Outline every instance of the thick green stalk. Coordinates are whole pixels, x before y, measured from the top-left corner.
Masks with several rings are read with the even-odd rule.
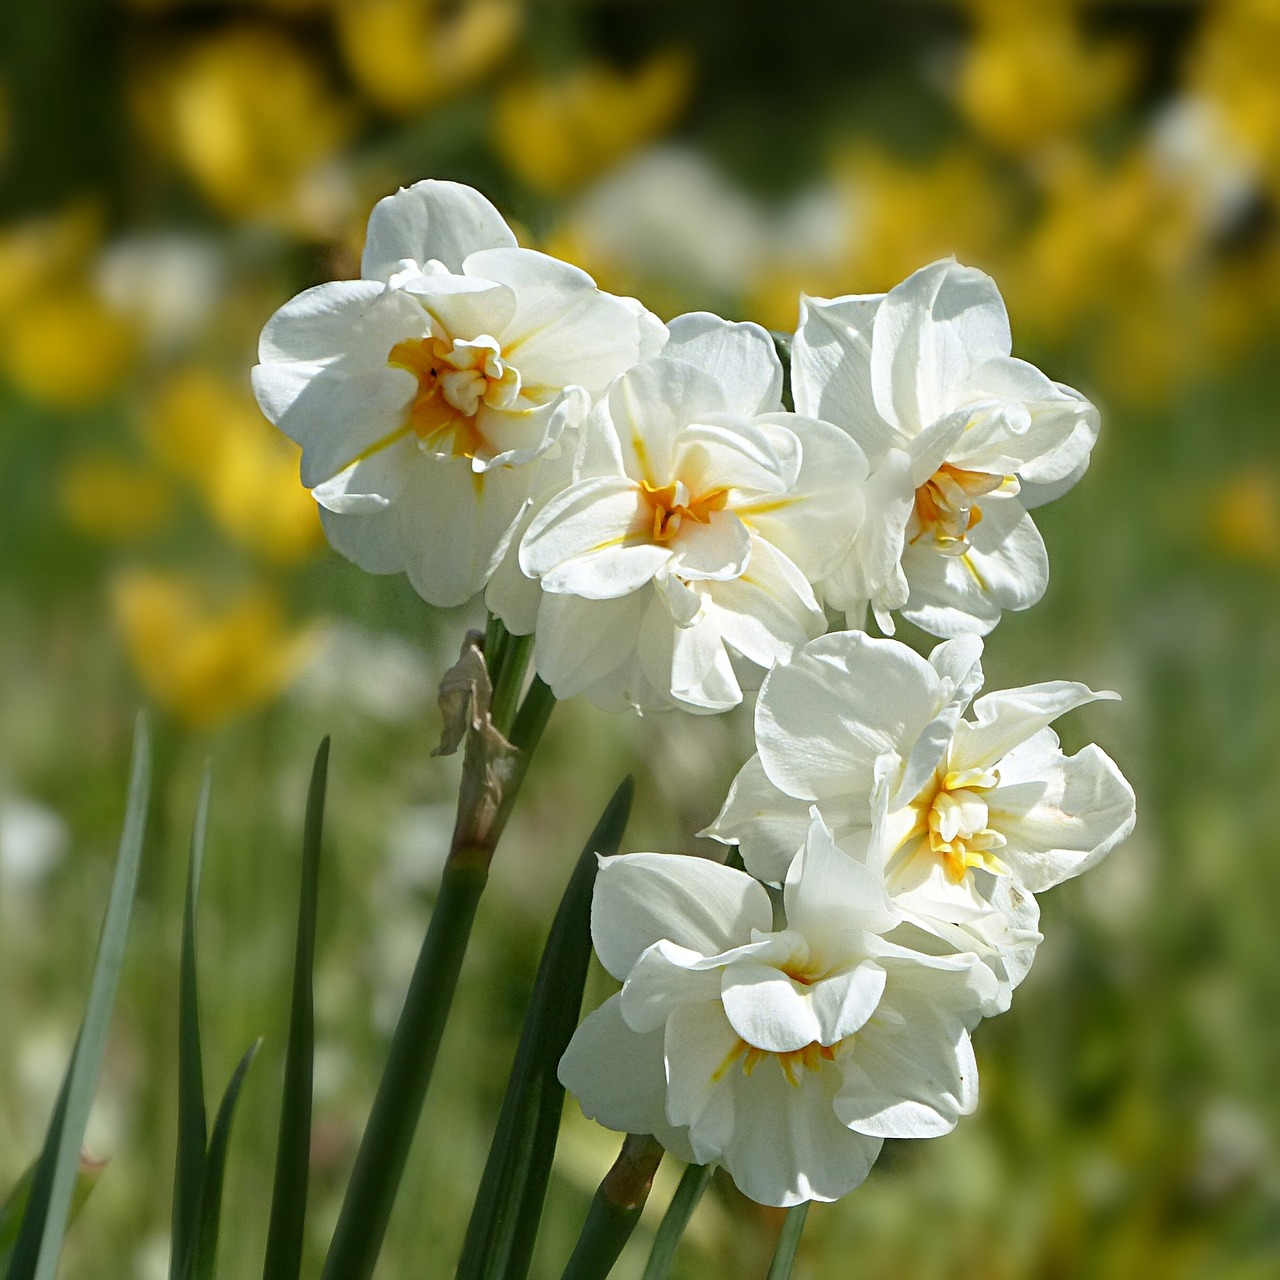
[[[703,1194],[710,1183],[714,1170],[712,1165],[688,1165],[659,1227],[642,1280],[666,1280],[684,1231]]]
[[[577,1243],[563,1274],[562,1280],[604,1280],[609,1274],[634,1230],[650,1191],[653,1178],[663,1155],[663,1149],[656,1139],[646,1135],[628,1134],[616,1161],[604,1178],[593,1200]]]
[[[811,1202],[805,1201],[789,1209],[784,1220],[772,1262],[766,1280],[790,1280],[794,1261]]]
[[[467,734],[455,827],[434,910],[412,978],[348,1187],[323,1272],[323,1280],[368,1280],[375,1266],[427,1092],[478,904],[495,850],[554,702],[547,687],[536,679],[510,730],[514,754],[474,727]],[[513,708],[523,684],[532,647],[491,621],[485,643],[492,643],[490,677],[495,681],[490,708]]]
[[[325,1280],[354,1280],[372,1275],[433,1069],[478,903],[487,879],[487,866],[454,863],[446,866],[432,918],[413,975],[348,1188],[323,1273]]]

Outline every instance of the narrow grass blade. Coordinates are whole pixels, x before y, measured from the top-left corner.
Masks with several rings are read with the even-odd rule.
[[[798,1248],[809,1209],[810,1203],[806,1201],[789,1209],[785,1217],[773,1259],[766,1280],[790,1280],[795,1256]]]
[[[620,785],[582,851],[556,914],[540,964],[513,1067],[456,1274],[458,1280],[523,1280],[529,1268],[558,1135],[564,1092],[556,1069],[578,1022],[591,949],[590,910],[599,854],[616,854],[628,819],[635,783],[630,776]]]
[[[36,1168],[34,1164],[21,1177],[0,1208],[0,1277],[7,1275],[23,1218],[35,1180]],[[105,1162],[95,1162],[82,1157],[73,1195],[69,1221],[74,1221],[106,1167]]]
[[[148,803],[151,771],[150,743],[144,719],[139,717],[135,734],[126,812],[113,880],[98,947],[86,1011],[38,1165],[7,1280],[54,1280],[64,1235],[72,1208],[81,1162],[81,1147],[103,1058],[112,1009],[119,982],[140,863]]]
[[[703,1194],[710,1183],[714,1170],[712,1165],[689,1165],[686,1169],[659,1227],[642,1280],[666,1280],[685,1229]]]
[[[270,1221],[264,1265],[264,1280],[296,1280],[300,1274],[308,1187],[313,1091],[314,1028],[313,979],[319,873],[330,739],[324,738],[315,758],[307,802],[303,844],[302,872],[288,1044]]]
[[[216,1115],[204,1168],[197,1221],[188,1263],[185,1269],[186,1280],[213,1280],[220,1227],[222,1196],[226,1159],[236,1105],[248,1070],[261,1045],[258,1039],[244,1054],[232,1075]]]
[[[206,765],[192,832],[181,945],[178,1024],[178,1126],[171,1228],[170,1278],[176,1280],[191,1249],[198,1215],[207,1143],[207,1119],[205,1102],[196,959],[196,916],[199,897],[212,779],[212,768]]]

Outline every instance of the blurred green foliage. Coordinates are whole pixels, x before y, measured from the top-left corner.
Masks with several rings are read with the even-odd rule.
[[[812,1212],[796,1273],[813,1276],[1260,1280],[1280,1270],[1276,917],[1280,902],[1280,453],[1274,356],[1280,327],[1280,2],[812,4],[479,0],[61,0],[0,8],[0,725],[0,1187],[16,1179],[36,1152],[81,1009],[119,823],[133,710],[158,707],[156,798],[133,939],[89,1147],[111,1162],[70,1238],[66,1274],[108,1280],[164,1275],[175,1120],[177,974],[186,840],[205,756],[216,762],[200,931],[208,1077],[226,1079],[243,1044],[266,1034],[230,1153],[220,1274],[251,1275],[265,1241],[307,767],[319,737],[335,737],[317,968],[318,1061],[308,1267],[321,1258],[447,843],[457,763],[434,761],[434,688],[475,612],[431,612],[399,578],[371,579],[324,549],[290,449],[257,414],[246,383],[261,322],[300,287],[355,273],[366,212],[383,193],[424,176],[458,177],[484,188],[533,244],[567,256],[666,314],[700,306],[787,327],[798,294],[880,290],[942,252],[992,270],[1010,299],[1017,351],[1100,400],[1105,432],[1086,480],[1038,516],[1053,566],[1045,602],[1004,620],[987,647],[990,684],[1072,677],[1125,694],[1066,722],[1065,745],[1100,739],[1138,790],[1138,832],[1099,872],[1044,899],[1046,944],[1012,1011],[977,1032],[983,1104],[949,1139],[891,1145],[869,1182],[844,1203]],[[749,718],[617,720],[574,703],[558,708],[497,863],[380,1275],[446,1271],[460,1246],[545,930],[587,825],[627,770],[640,780],[628,847],[691,850],[749,746]],[[676,1270],[689,1278],[763,1275],[780,1220],[717,1180],[695,1215]],[[615,1144],[569,1106],[533,1275],[556,1276]],[[679,1172],[666,1169],[652,1201],[651,1231]],[[638,1276],[648,1238],[642,1229],[624,1263]]]

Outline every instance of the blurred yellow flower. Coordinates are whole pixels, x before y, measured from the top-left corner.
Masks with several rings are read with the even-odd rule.
[[[72,207],[63,213],[0,231],[0,372],[32,399],[59,408],[84,408],[96,402],[113,390],[129,367],[135,346],[133,326],[90,282],[98,240],[98,218],[88,207]]]
[[[494,142],[499,154],[513,173],[534,190],[550,195],[562,194],[595,177],[671,126],[685,102],[692,82],[692,61],[685,51],[669,50],[656,54],[628,73],[599,62],[584,63],[563,74],[547,77],[526,72],[510,81],[499,94],[493,122]]]
[[[1071,5],[1055,0],[1032,5],[1022,0],[977,0],[971,5],[977,28],[964,52],[955,87],[957,106],[972,128],[996,147],[1019,153],[1070,135],[1113,107],[1132,84],[1137,67],[1134,48],[1118,42],[1087,41]]]
[[[1267,172],[1274,194],[1280,198],[1280,95],[1277,91],[1277,78],[1280,73],[1280,4],[1275,0],[1223,0],[1205,8],[1205,23],[1191,53],[1188,71],[1189,84],[1219,105],[1238,141],[1250,151]]]
[[[154,397],[141,421],[145,438],[159,460],[195,487],[219,526],[240,545],[272,563],[294,563],[309,554],[321,541],[321,529],[315,502],[299,482],[299,449],[269,426],[247,388],[224,381],[206,370],[191,368],[172,375]]]
[[[313,633],[288,628],[278,597],[263,587],[248,588],[225,597],[191,577],[147,570],[135,570],[121,576],[113,586],[112,609],[126,651],[144,689],[156,703],[193,728],[207,728],[271,702],[299,672],[312,647]]]
[[[246,25],[230,28],[167,53],[143,68],[136,85],[135,110],[152,143],[177,162],[218,210],[232,217],[272,216],[308,232],[307,180],[335,156],[353,128],[351,109],[337,99],[322,70],[294,41],[278,31]]]
[[[1209,506],[1207,522],[1211,544],[1229,557],[1243,562],[1274,567],[1280,566],[1280,486],[1275,475],[1252,467],[1227,481],[1213,495]]]
[[[174,509],[174,494],[165,478],[153,469],[107,456],[77,458],[72,461],[60,478],[59,497],[61,508],[71,526],[84,535],[109,541],[130,542],[148,537],[167,523]]]
[[[370,101],[389,113],[408,115],[428,107],[468,88],[487,74],[510,49],[520,29],[525,7],[523,0],[335,0],[334,19],[342,51],[353,78]]]

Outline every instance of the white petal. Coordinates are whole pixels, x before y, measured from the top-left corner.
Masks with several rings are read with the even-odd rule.
[[[411,376],[400,370],[386,368],[347,376],[323,371],[303,389],[277,425],[303,447],[300,471],[302,483],[310,488],[329,480],[364,456],[394,444],[410,432],[406,413],[416,387]]]
[[[724,391],[708,374],[683,361],[662,356],[634,367],[615,382],[607,397],[608,413],[618,440],[625,470],[633,479],[660,488],[671,482],[674,475],[676,443],[688,424],[725,411]]]
[[[784,792],[804,800],[820,800],[828,796],[862,795],[869,802],[875,784],[874,765],[879,756],[891,751],[904,758],[919,735],[938,711],[940,681],[936,671],[923,659],[897,641],[873,639],[856,631],[822,636],[798,651],[789,665],[775,668],[765,680],[756,711],[756,742],[766,773]]]
[[[801,445],[801,466],[787,495],[736,502],[735,510],[758,534],[788,556],[812,583],[824,578],[846,556],[862,518],[862,489],[868,473],[865,457],[853,440],[828,423],[782,413],[766,420],[776,430],[795,434]]]
[[[639,359],[641,346],[641,318],[631,303],[598,290],[590,276],[569,264],[532,250],[512,248],[478,252],[466,259],[466,274],[499,281],[512,287],[516,298],[516,312],[502,332],[494,335],[502,341],[504,357],[519,370],[526,390],[558,390],[568,385],[582,386],[594,398],[602,394],[611,382]]]
[[[330,545],[341,554],[367,572],[381,574],[404,572],[405,565],[394,515],[388,504],[379,510],[340,513],[320,507],[321,522]]]
[[[699,1163],[714,1162],[732,1137],[735,1120],[733,1062],[738,1041],[717,1002],[701,1005],[686,1005],[674,1010],[666,1026],[664,1047],[667,1082],[667,1121],[674,1126],[688,1126],[688,1138]]]
[[[729,663],[718,627],[705,611],[689,622],[674,616],[662,592],[655,592],[644,614],[636,640],[636,649],[643,672],[654,687],[669,694],[672,699],[692,709],[710,713],[726,710],[740,702],[742,695]],[[669,577],[664,584],[666,593],[686,598],[693,594]]]
[[[809,937],[820,940],[826,946],[848,938],[852,932],[883,933],[897,924],[900,917],[890,899],[882,877],[865,864],[840,851],[822,817],[814,810],[804,846],[788,872],[784,893],[788,922]]]
[[[382,509],[399,498],[423,454],[412,431],[392,433],[388,443],[363,455],[355,463],[328,479],[312,486],[313,496],[321,507],[336,512],[370,512]]]
[[[667,355],[684,360],[709,373],[724,388],[727,411],[749,417],[780,410],[783,381],[783,370],[772,340],[764,329],[752,323],[730,323],[708,312],[693,312],[678,317],[669,324],[670,338],[663,351]]]
[[[711,514],[706,524],[686,518],[675,537],[666,544],[674,558],[670,571],[687,579],[704,580],[710,579],[721,580],[739,577],[746,569],[752,553],[752,538],[747,528],[733,511],[722,510]]]
[[[1011,342],[1007,312],[993,280],[984,273],[949,260],[928,265],[888,292],[875,317],[871,369],[874,400],[879,413],[889,423],[910,436],[956,408],[956,397],[974,368],[993,357],[1009,355]]]
[[[573,596],[544,594],[539,606],[535,646],[535,665],[538,673],[561,701],[574,696],[619,671],[634,652],[637,632],[648,604],[647,593],[642,592],[613,600],[592,601]]]
[[[966,723],[959,729],[954,757],[956,768],[986,768],[996,764],[1009,752],[1045,728],[1060,716],[1078,707],[1097,701],[1119,701],[1119,695],[1110,691],[1095,692],[1079,682],[1050,681],[1014,689],[994,691],[978,699],[973,705],[974,721]]]
[[[482,589],[505,553],[527,501],[530,477],[524,468],[503,468],[480,475],[473,472],[468,460],[423,455],[407,480],[405,491],[393,505],[406,571],[415,590],[429,603],[444,607],[461,604]]]
[[[743,495],[735,495],[735,506],[741,497],[758,494],[782,498],[794,485],[801,467],[801,448],[798,438],[788,430],[772,428],[767,423],[725,414],[708,414],[681,432],[676,444],[674,472],[696,494],[719,488],[731,488],[743,491]]]
[[[939,554],[925,538],[904,550],[902,564],[910,586],[910,598],[901,610],[903,617],[936,636],[987,633],[998,623],[1002,609],[1025,609],[1042,598],[1048,582],[1047,553],[1036,526],[1014,497],[988,499],[982,506],[982,519],[970,532],[971,551],[958,557]]]
[[[651,542],[653,514],[638,486],[627,477],[606,477],[577,482],[547,504],[533,521],[520,546],[520,565],[524,572],[540,579],[544,591],[596,600],[616,598],[636,591],[673,558],[670,548]]]
[[[831,300],[800,295],[800,323],[794,338],[791,367],[794,403],[798,414],[836,424],[857,442],[872,465],[877,467],[890,447],[903,439],[876,411],[871,386],[871,346],[874,320],[884,295],[847,296]]]
[[[664,939],[655,943],[644,951],[628,975],[621,994],[623,1014],[629,1026],[638,1031],[652,1030],[664,1024],[678,1006],[693,1002],[717,1002],[720,996],[721,968],[698,953]]]
[[[666,1084],[663,1060],[663,1036],[661,1030],[645,1034],[634,1033],[621,1017],[620,998],[615,994],[583,1021],[576,1030],[558,1068],[558,1079],[577,1098],[585,1116],[619,1132],[656,1133],[667,1126],[665,1107]]]
[[[647,948],[664,939],[705,956],[713,956],[750,942],[752,930],[770,931],[773,912],[765,889],[744,873],[707,860],[679,855],[644,853],[602,858],[592,904],[592,939],[603,966],[618,979],[624,979]]]
[[[721,992],[724,1010],[735,1033],[749,1045],[772,1052],[793,1052],[819,1040],[822,1034],[822,1026],[803,985],[773,966],[746,960],[732,963],[721,972]]]
[[[462,184],[426,179],[379,201],[371,214],[362,261],[362,274],[366,279],[388,281],[406,258],[422,266],[435,259],[453,273],[460,274],[464,259],[476,250],[516,245],[515,236],[494,207],[482,194]]]
[[[501,283],[459,275],[432,274],[418,277],[404,284],[403,292],[415,300],[449,338],[468,340],[484,335],[495,337],[503,332],[516,312],[517,301],[514,291]]]
[[[825,630],[826,618],[801,571],[761,537],[751,537],[751,555],[743,574],[730,580],[706,583],[707,611],[721,637],[746,658],[766,669],[789,658],[796,648]]]
[[[792,862],[804,843],[809,827],[808,803],[788,796],[775,786],[764,771],[759,755],[754,754],[734,779],[722,809],[713,824],[700,833],[728,844],[738,844],[747,870],[758,879],[777,884],[783,881]]]
[[[1042,774],[1038,781],[1017,781],[1017,759],[1007,758],[1014,781],[996,788],[988,797],[989,823],[1009,841],[1000,852],[1021,884],[1033,892],[1048,888],[1095,865],[1133,830],[1135,819],[1134,792],[1111,759],[1092,744]]]
[[[788,1081],[774,1058],[761,1062],[750,1075],[736,1079],[733,1136],[724,1154],[725,1166],[742,1192],[759,1203],[785,1208],[808,1200],[834,1201],[864,1181],[879,1153],[882,1141],[850,1130],[838,1121],[832,1105],[841,1079],[835,1063],[822,1062],[816,1073],[802,1069],[795,1073],[796,1086]]]

